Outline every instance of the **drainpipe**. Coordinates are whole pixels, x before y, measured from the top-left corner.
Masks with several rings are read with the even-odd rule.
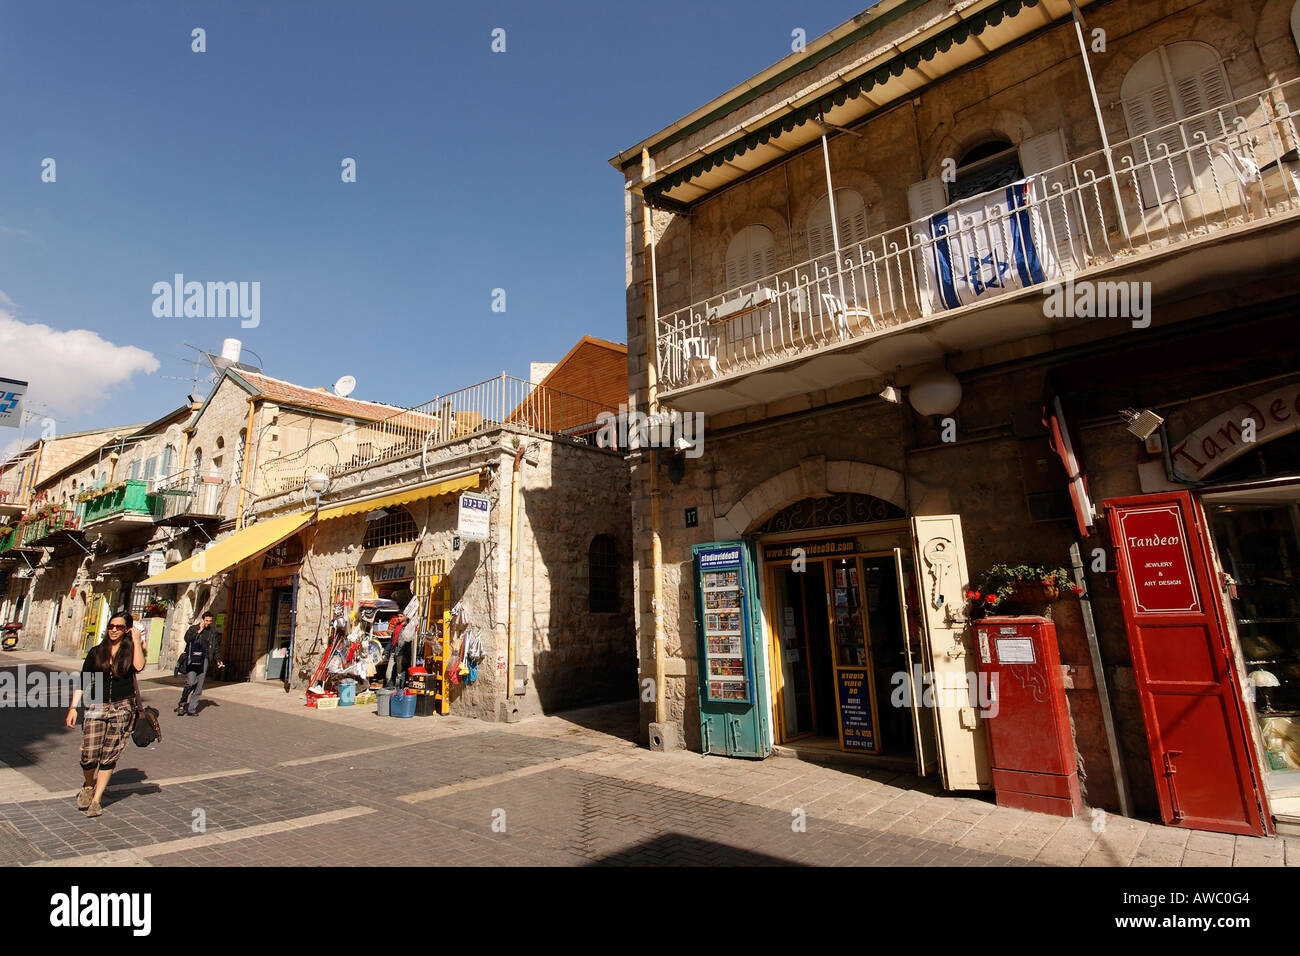
[[[1083,34],[1083,20],[1075,0],[1070,0],[1076,35],[1081,54],[1089,90],[1100,135],[1110,180],[1117,213],[1126,241],[1132,242],[1124,212],[1113,160],[1103,117],[1100,108],[1087,49]]]
[[[663,725],[665,718],[665,641],[661,624],[662,582],[661,506],[657,455],[652,454],[649,459],[651,464],[650,480],[653,596],[652,607],[654,634],[654,684],[655,722]],[[659,409],[657,379],[658,311],[653,212],[642,191],[643,233],[644,259],[649,281],[645,283],[645,301],[647,356],[647,404],[649,416],[657,416]],[[651,181],[651,162],[648,148],[643,148],[641,159],[643,187]]]
[[[517,610],[517,577],[515,569],[519,534],[519,503],[520,465],[527,446],[521,442],[513,458],[511,501],[511,525],[509,567],[509,596],[507,640],[506,701],[508,709],[514,697],[515,638]]]

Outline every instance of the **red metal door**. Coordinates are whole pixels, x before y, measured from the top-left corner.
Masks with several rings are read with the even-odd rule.
[[[1186,491],[1107,500],[1104,504],[1117,555],[1119,589],[1147,734],[1162,819],[1166,824],[1230,833],[1263,835],[1266,827],[1246,725],[1246,715],[1210,573],[1208,543],[1197,505]]]

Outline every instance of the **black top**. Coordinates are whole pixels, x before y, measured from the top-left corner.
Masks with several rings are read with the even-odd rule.
[[[116,702],[132,698],[135,693],[133,675],[129,673],[123,677],[116,677],[110,672],[104,674],[104,689],[106,702]],[[97,673],[93,667],[91,657],[94,653],[93,649],[87,655],[83,663],[82,674],[88,674]]]

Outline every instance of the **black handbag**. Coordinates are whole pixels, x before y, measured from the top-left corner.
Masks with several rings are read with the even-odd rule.
[[[159,720],[159,711],[155,708],[142,706],[137,676],[133,671],[132,677],[135,694],[133,701],[133,711],[127,731],[136,745],[145,748],[155,741],[162,742],[162,735]]]

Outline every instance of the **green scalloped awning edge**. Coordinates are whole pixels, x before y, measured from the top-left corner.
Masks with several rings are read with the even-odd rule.
[[[928,62],[940,53],[983,33],[986,28],[999,25],[1005,17],[1015,17],[1022,9],[1036,7],[1040,0],[1003,0],[971,18],[898,55],[879,67],[821,97],[778,118],[715,152],[697,160],[661,180],[645,191],[647,199],[653,204],[668,192],[800,126],[894,78],[901,77],[906,69],[914,69],[922,62]]]

